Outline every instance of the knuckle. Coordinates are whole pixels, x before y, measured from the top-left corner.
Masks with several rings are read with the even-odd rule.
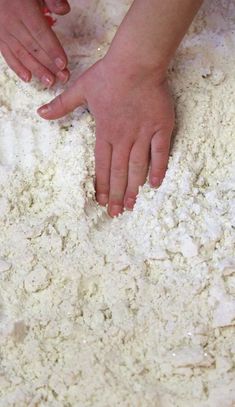
[[[15,47],[14,52],[17,57],[21,60],[26,58],[27,56],[26,51],[22,48],[24,47]]]
[[[156,145],[152,150],[153,153],[162,154],[164,154],[168,152],[168,147],[167,145],[163,145],[159,144],[160,145]]]
[[[125,168],[124,167],[120,165],[115,165],[117,166],[113,166],[112,171],[112,173],[115,178],[119,178],[123,179],[126,175],[126,173],[127,173]]]
[[[37,44],[35,44],[35,43],[32,39],[28,39],[25,41],[25,45],[26,49],[27,49],[31,52],[33,53],[37,53],[39,50],[39,48]]]
[[[146,171],[146,170],[148,166],[146,162],[143,162],[137,159],[131,159],[129,163],[129,166],[132,171],[137,172],[142,172]]]
[[[40,37],[44,35],[47,31],[47,27],[44,26],[44,24],[40,24],[36,23],[37,24],[32,24],[31,28],[33,33],[34,33],[35,36]]]
[[[165,130],[165,132],[160,132],[156,134],[152,141],[151,148],[151,150],[156,152],[157,153],[163,153],[167,152],[169,148],[170,142],[171,137],[169,137],[169,131],[167,134]]]
[[[63,53],[63,49],[60,47],[58,45],[55,41],[56,38],[54,33],[48,26],[43,24],[40,25],[40,27],[37,23],[36,25],[31,27],[34,37],[45,40],[46,37],[46,45],[47,53],[52,59],[55,55],[58,56],[59,51],[62,57]],[[32,42],[30,43],[29,41],[29,45],[34,52],[38,52],[40,49]]]
[[[165,154],[168,152],[169,148],[169,144],[166,140],[165,142],[157,142],[153,144],[152,143],[151,149],[151,153],[155,153],[156,155],[156,153]]]
[[[108,169],[107,164],[104,160],[100,159],[96,156],[95,163],[96,170],[104,171],[108,171],[106,170]]]
[[[39,66],[35,66],[37,67],[34,67],[34,69],[32,69],[33,74],[38,78],[40,79],[43,75],[44,77],[44,69]]]

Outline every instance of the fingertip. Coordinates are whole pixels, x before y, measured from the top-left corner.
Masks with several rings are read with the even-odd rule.
[[[109,205],[108,210],[108,214],[113,218],[118,216],[122,214],[123,212],[123,206],[118,204],[112,204],[114,205]]]
[[[55,59],[55,63],[58,68],[62,71],[65,70],[68,62],[67,63],[67,58],[65,57],[61,58],[63,57],[58,57]]]
[[[42,84],[44,85],[49,89],[53,86],[55,82],[55,78],[54,75],[43,75],[41,79]]]
[[[50,11],[53,13],[60,15],[64,15],[69,13],[71,9],[69,3],[65,0],[60,0],[54,1],[52,0],[48,1],[50,0],[47,1]]]
[[[106,206],[108,203],[108,195],[104,194],[100,193],[102,194],[97,194],[97,197],[96,198],[98,203],[102,206]]]
[[[67,4],[60,6],[59,6],[55,9],[54,13],[60,15],[65,15],[69,13],[71,9],[68,3]]]
[[[47,104],[45,105],[44,105],[37,109],[37,112],[39,116],[45,119],[47,119],[46,115],[47,116],[49,114],[50,110],[50,106],[51,105]]]
[[[132,198],[126,198],[125,201],[125,207],[128,211],[132,211],[134,208],[135,202],[136,204],[136,199]]]
[[[57,77],[62,83],[63,84],[67,83],[70,77],[70,72],[66,69],[62,71],[60,71],[57,73]]]
[[[31,73],[26,71],[23,72],[19,74],[20,80],[21,78],[24,82],[29,83],[31,81],[32,77]]]
[[[158,177],[154,177],[154,176],[150,178],[149,183],[150,181],[150,185],[152,188],[156,188],[160,187],[161,183],[162,185],[163,178]]]

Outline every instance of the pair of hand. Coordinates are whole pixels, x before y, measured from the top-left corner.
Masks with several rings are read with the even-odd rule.
[[[82,105],[88,106],[96,121],[96,143],[95,154],[96,176],[96,199],[102,205],[108,204],[108,211],[111,217],[121,214],[124,208],[131,210],[134,206],[139,186],[145,183],[150,165],[149,180],[152,187],[159,187],[164,177],[167,166],[172,131],[174,124],[174,110],[165,75],[158,76],[156,72],[152,71],[139,70],[138,61],[133,65],[126,61],[124,69],[120,65],[113,52],[111,58],[108,51],[105,57],[91,67],[67,90],[53,101],[38,110],[39,115],[47,120],[56,119],[65,115]],[[24,80],[29,81],[32,74],[39,78],[46,85],[51,86],[58,77],[63,82],[67,81],[69,74],[66,68],[67,62],[66,56],[58,40],[52,30],[46,23],[41,11],[39,2],[35,0],[21,0],[22,6],[19,11],[18,4],[19,0],[0,0],[0,45],[1,51],[10,67]],[[55,7],[57,2],[53,0],[47,0],[47,5],[50,10],[57,13],[63,14],[69,11],[68,5],[65,1],[63,10]]]

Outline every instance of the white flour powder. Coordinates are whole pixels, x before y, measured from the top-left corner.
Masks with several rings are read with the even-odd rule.
[[[135,209],[112,221],[95,202],[93,185],[94,167],[94,123],[88,113],[80,110],[57,122],[45,122],[35,114],[36,108],[62,90],[45,91],[37,84],[25,85],[0,61],[0,364],[0,406],[34,407],[231,407],[235,405],[235,184],[235,111],[234,107],[235,49],[235,7],[232,1],[207,1],[199,14],[173,62],[169,72],[177,109],[177,129],[166,178],[158,190],[150,189],[148,183],[141,189]],[[128,2],[73,0],[73,14],[59,21],[57,29],[69,55],[72,70],[81,72],[104,53],[120,20],[128,6]]]

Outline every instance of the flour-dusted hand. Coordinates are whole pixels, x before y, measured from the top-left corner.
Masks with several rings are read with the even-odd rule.
[[[27,82],[31,80],[32,75],[38,78],[46,87],[51,87],[57,78],[64,83],[68,80],[69,74],[67,68],[67,57],[59,41],[47,21],[42,12],[42,2],[38,0],[0,0],[0,51],[8,64],[22,80]],[[55,1],[48,0],[48,7],[56,12]],[[63,14],[69,11],[68,5],[64,4],[60,14]]]
[[[39,109],[39,114],[45,119],[55,119],[63,116],[81,105],[87,105],[96,120],[96,147],[95,151],[96,173],[96,189],[97,201],[102,205],[108,204],[109,215],[115,216],[122,212],[124,207],[131,210],[134,206],[139,186],[145,183],[151,158],[150,182],[154,186],[159,186],[166,172],[171,137],[174,121],[174,111],[166,80],[159,81],[157,76],[153,72],[149,75],[136,75],[133,80],[133,73],[129,75],[121,70],[115,70],[109,63],[108,59],[104,58],[97,63],[82,75],[71,87],[49,104]]]

